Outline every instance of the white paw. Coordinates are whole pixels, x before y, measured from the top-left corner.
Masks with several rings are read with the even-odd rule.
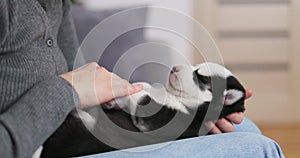
[[[144,122],[143,118],[138,118],[134,116],[131,116],[131,118],[135,127],[137,127],[140,131],[144,132],[148,132],[150,129],[148,125]]]
[[[145,105],[150,102],[151,98],[149,97],[149,93],[144,90],[143,90],[139,92],[129,96],[123,97],[116,99],[115,98],[115,102],[121,107],[119,108],[126,108],[131,115],[134,115],[136,112],[137,107],[140,105]]]
[[[79,118],[80,118],[87,128],[87,129],[92,130],[93,130],[96,125],[96,121],[94,117],[88,113],[80,109],[77,109],[77,114],[74,115]]]
[[[132,85],[141,84],[144,86],[144,90],[141,91],[132,95],[118,98],[107,103],[103,104],[103,107],[107,109],[112,109],[118,106],[120,109],[126,108],[131,115],[134,115],[136,111],[137,106],[140,105],[145,105],[150,102],[151,98],[149,96],[149,91],[151,88],[151,87],[148,83],[140,82],[139,83],[135,83]]]
[[[40,158],[43,148],[43,146],[40,146],[35,152],[32,157],[33,158]]]

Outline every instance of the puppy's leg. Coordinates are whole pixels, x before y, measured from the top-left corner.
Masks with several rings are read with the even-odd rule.
[[[134,115],[136,111],[137,106],[140,105],[144,105],[148,104],[151,100],[149,92],[151,88],[151,87],[148,83],[140,82],[139,83],[135,83],[132,85],[141,84],[144,86],[144,90],[143,90],[139,92],[128,96],[117,98],[116,99],[104,104],[103,105],[104,108],[109,109],[113,109],[117,107],[124,108],[128,109],[129,113],[129,114]]]
[[[43,146],[40,146],[35,152],[32,157],[33,158],[40,158],[43,148]]]
[[[144,119],[139,117],[133,116],[131,116],[132,121],[135,127],[137,127],[140,131],[145,132],[150,131],[150,126],[149,128],[148,124],[145,123]]]
[[[146,104],[150,103],[151,99],[149,96],[149,93],[145,91],[141,91],[141,92],[128,96],[116,99],[113,103],[109,103],[114,106],[118,105],[122,108],[126,108],[131,116],[131,118],[133,125],[139,129],[141,131],[146,131],[148,130],[147,126],[144,122],[143,119],[135,116],[138,106],[148,105]]]
[[[165,88],[160,87],[157,88],[153,87],[147,83],[134,83],[137,84],[143,84],[144,86],[144,90],[135,94],[115,99],[115,100],[108,103],[108,104],[104,106],[109,109],[115,108],[115,106],[118,106],[123,109],[123,108],[127,109],[129,114],[131,115],[132,123],[141,131],[146,132],[144,131],[149,131],[149,127],[141,117],[137,117],[135,116],[138,106],[143,105],[147,105],[152,99],[157,103],[170,109],[174,109],[180,112],[187,114],[189,113],[186,107],[180,102],[178,100],[175,96],[167,92]]]
[[[127,110],[127,112],[131,115],[131,119],[134,126],[135,126],[141,131],[146,131],[147,129],[147,127],[144,122],[142,118],[139,118],[135,116],[138,106],[148,105],[146,104],[150,103],[151,99],[149,92],[151,88],[151,87],[148,83],[144,83],[140,82],[142,83],[133,83],[136,84],[141,84],[144,86],[144,90],[141,91],[132,95],[119,98],[116,99],[108,103],[104,104],[104,107],[107,109],[113,109],[117,107]]]
[[[85,111],[84,111],[80,109],[75,110],[78,112],[76,113],[77,112],[73,112],[73,115],[78,118],[82,120],[82,121],[85,125],[87,129],[92,130],[93,130],[96,124],[96,119],[91,115]]]
[[[136,112],[136,110],[138,107],[139,106],[143,106],[149,104],[151,101],[151,97],[150,97],[148,92],[144,91],[145,92],[134,94],[136,95],[131,96],[128,101],[129,104],[128,108],[130,112],[131,116],[131,120],[132,120],[134,126],[138,128],[140,131],[144,132],[149,131],[149,126],[144,122],[143,118],[135,116]]]

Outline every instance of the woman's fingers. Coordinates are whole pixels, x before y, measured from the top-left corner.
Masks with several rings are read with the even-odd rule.
[[[219,119],[216,123],[216,127],[221,131],[225,133],[232,132],[234,131],[234,127],[231,122],[223,118],[221,119]]]
[[[114,83],[113,82],[112,89],[113,99],[116,98],[124,96],[133,94],[138,92],[142,90],[143,90],[143,85],[133,85],[125,83],[121,81],[122,82]]]
[[[244,117],[242,112],[236,112],[238,113],[234,113],[230,114],[227,116],[226,117],[228,120],[236,124],[240,124],[243,120],[243,116]]]
[[[210,121],[205,124],[206,126],[210,131],[210,133],[215,134],[220,134],[223,132],[212,122]]]
[[[249,90],[246,90],[246,99],[248,99],[253,96],[253,91],[251,89],[247,89]]]
[[[130,91],[128,95],[130,95],[138,92],[142,90],[143,90],[144,86],[141,84],[137,84],[135,85],[131,85],[132,87],[132,91]]]

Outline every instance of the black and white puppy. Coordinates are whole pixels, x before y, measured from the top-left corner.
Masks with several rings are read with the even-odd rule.
[[[192,119],[183,120],[179,120],[178,124],[186,125],[186,128],[179,134],[177,139],[198,136],[200,128],[203,122],[215,120],[226,116],[231,113],[244,111],[245,89],[233,74],[228,70],[222,66],[214,63],[205,63],[194,66],[175,66],[170,73],[167,87],[153,87],[146,83],[134,83],[144,85],[144,90],[138,93],[128,96],[119,98],[105,105],[103,109],[110,120],[119,126],[130,131],[147,133],[163,127],[167,124],[179,113],[184,116],[188,117],[193,115]],[[93,130],[101,121],[87,111],[77,110],[78,113],[70,114],[63,124],[47,141],[44,146],[42,157],[65,157],[78,156],[115,150],[114,148],[109,146],[95,138],[89,131]],[[161,110],[149,117],[146,113],[143,117],[143,113],[147,107],[156,107]],[[109,110],[117,106],[125,110]],[[168,130],[172,131],[180,130],[175,127]]]
[[[221,101],[223,106],[217,105],[214,110],[217,114],[219,109],[220,117],[223,117],[233,112],[240,112],[244,111],[245,90],[243,87],[230,71],[217,64],[211,63],[204,63],[196,66],[175,66],[170,73],[167,89],[162,87],[158,88],[155,88],[146,83],[135,83],[138,84],[143,84],[145,88],[143,91],[133,95],[116,99],[115,101],[111,102],[108,108],[112,108],[115,106],[121,106],[121,108],[127,108],[129,112],[132,116],[132,120],[134,124],[139,130],[144,132],[154,130],[156,125],[159,124],[155,119],[145,122],[145,118],[139,118],[135,116],[138,108],[146,103],[151,99],[162,106],[168,109],[167,112],[181,112],[188,115],[191,111],[196,110],[202,114],[205,115],[207,109],[213,98],[217,101]],[[160,123],[164,118],[162,117],[169,117],[170,113],[161,114],[161,112],[158,118]],[[204,118],[196,120],[199,125]],[[215,90],[215,94],[213,94],[213,86],[216,86]]]

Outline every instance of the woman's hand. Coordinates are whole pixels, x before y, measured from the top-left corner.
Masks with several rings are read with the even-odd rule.
[[[226,120],[225,118],[219,119],[216,123],[210,122],[209,122],[206,124],[209,129],[211,129],[210,132],[210,133],[214,134],[218,134],[232,132],[234,131],[234,127],[232,123],[239,124],[243,121],[243,118],[244,116],[242,112],[238,112],[240,113],[234,113],[227,116],[226,115]],[[252,90],[247,90],[246,93],[246,99],[250,98],[253,94]]]
[[[68,81],[73,85],[79,96],[80,102],[80,108],[84,108],[101,104],[109,101],[116,98],[128,95],[133,94],[142,90],[144,86],[140,85],[133,85],[129,84],[126,80],[122,79],[118,76],[108,71],[103,67],[100,66],[96,63],[90,63],[86,65],[79,68],[75,70],[61,75],[61,77]]]

